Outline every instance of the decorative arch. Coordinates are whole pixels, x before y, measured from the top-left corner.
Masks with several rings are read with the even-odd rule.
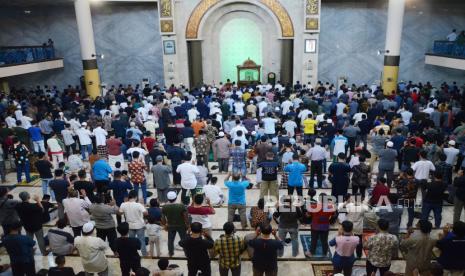
[[[221,2],[223,0],[201,0],[201,2],[196,6],[191,14],[186,27],[186,39],[197,39],[198,37],[199,27],[202,20],[207,11],[215,5]],[[289,38],[294,37],[294,28],[290,17],[286,9],[276,0],[256,0],[264,5],[270,10],[271,10],[276,17],[280,25],[282,37],[286,37]]]

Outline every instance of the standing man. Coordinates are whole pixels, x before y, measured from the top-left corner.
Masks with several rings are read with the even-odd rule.
[[[239,212],[241,223],[243,229],[247,228],[246,207],[246,200],[245,191],[249,185],[249,181],[243,176],[241,180],[241,175],[236,173],[232,175],[232,181],[229,181],[231,175],[229,172],[225,180],[225,185],[228,189],[229,193],[228,198],[228,222],[233,222],[234,215],[236,210],[240,211]]]
[[[379,151],[379,160],[378,169],[379,173],[378,174],[378,178],[384,177],[384,175],[386,175],[387,181],[388,186],[391,187],[393,179],[394,179],[394,172],[395,162],[397,158],[397,152],[393,147],[394,145],[392,141],[388,141],[386,144],[386,148]]]
[[[241,143],[242,144],[240,140],[235,140],[234,142],[234,146],[232,147],[230,151],[230,155],[232,159],[232,173],[235,174],[239,174],[239,173],[244,177],[245,177],[247,173],[246,162],[246,158],[247,154],[244,148],[241,147]]]
[[[97,149],[97,154],[102,158],[107,158],[108,153],[107,149],[106,138],[108,136],[108,132],[104,129],[102,128],[101,123],[98,123],[96,128],[94,129],[93,129],[92,133],[95,138],[96,145]]]
[[[53,167],[52,163],[49,161],[47,155],[43,152],[42,152],[38,154],[38,156],[39,160],[35,162],[35,166],[38,172],[42,182],[42,189],[43,195],[48,194],[52,195],[51,196],[52,200],[55,200],[55,196],[53,192],[50,187],[50,194],[49,191],[49,184],[53,177],[52,171]]]
[[[199,168],[192,163],[195,162],[191,160],[191,155],[187,154],[186,158],[185,158],[183,163],[177,167],[176,171],[181,175],[181,185],[182,189],[181,196],[181,202],[188,206],[190,200],[188,195],[186,191],[191,190],[191,194],[197,185],[197,181],[196,174],[200,173]]]
[[[453,184],[455,189],[456,189],[455,193],[454,202],[454,212],[453,221],[454,223],[460,221],[461,213],[463,212],[461,211],[465,209],[465,178],[464,171],[460,170],[457,175],[457,176],[454,180]]]
[[[147,195],[147,186],[144,171],[146,171],[147,167],[144,161],[140,159],[140,154],[137,150],[132,153],[132,160],[128,165],[128,170],[131,176],[131,181],[134,187],[134,191],[138,197],[139,192],[139,188],[143,189],[142,190],[143,201],[144,205],[146,203]]]
[[[194,140],[194,144],[196,156],[197,160],[202,160],[203,162],[206,166],[208,169],[208,156],[210,148],[210,144],[208,140],[204,129],[199,130],[199,136]]]
[[[368,239],[364,246],[368,251],[366,266],[367,275],[372,275],[373,271],[375,274],[379,269],[380,275],[384,275],[384,273],[390,269],[392,256],[392,252],[398,248],[398,241],[396,236],[388,233],[389,227],[389,222],[383,219],[377,221],[378,227],[378,233]]]
[[[42,224],[42,218],[43,208],[39,196],[35,194],[34,199],[35,203],[30,203],[30,196],[28,192],[24,191],[19,194],[19,196],[22,202],[16,206],[16,210],[23,224],[26,231],[27,236],[33,239],[34,235],[35,235],[40,250],[43,256],[47,256],[47,251],[45,245]]]
[[[354,126],[354,122],[353,118],[350,122],[350,124],[343,129],[343,135],[348,138],[349,153],[348,157],[349,156],[353,155],[354,153],[356,141],[357,136],[360,134],[361,130],[358,126]]]
[[[64,210],[63,201],[68,195],[68,188],[70,184],[68,180],[65,177],[63,170],[59,169],[58,169],[56,170],[55,171],[55,177],[54,179],[50,181],[49,185],[52,191],[55,195],[55,196],[57,203],[57,208],[58,218],[60,219],[64,219]]]
[[[106,144],[108,152],[108,162],[111,168],[115,170],[115,166],[116,162],[121,162],[119,163],[124,164],[124,158],[123,154],[121,150],[121,146],[123,145],[122,141],[118,138],[116,138],[115,133],[114,131],[110,131],[109,134],[110,137],[106,140]]]
[[[174,254],[174,242],[177,232],[179,235],[181,240],[184,240],[186,236],[186,232],[189,227],[188,217],[187,212],[185,205],[180,203],[176,203],[177,195],[175,191],[171,191],[167,193],[168,203],[162,207],[162,224],[164,228],[168,233],[168,253],[171,258]]]
[[[278,169],[279,163],[274,160],[274,153],[270,151],[266,153],[266,160],[260,163],[258,163],[258,167],[262,169],[262,180],[260,184],[260,198],[262,198],[269,195],[269,196],[273,197],[272,200],[279,200],[279,190],[277,177],[278,173]]]
[[[306,170],[306,169],[305,165],[304,165],[298,161],[299,157],[297,153],[293,153],[293,161],[291,164],[287,164],[284,168],[284,171],[288,173],[288,195],[293,195],[294,191],[295,189],[296,191],[298,196],[303,196],[302,187],[303,189],[303,174]]]
[[[67,216],[69,223],[72,228],[75,237],[80,236],[82,231],[83,225],[90,221],[90,216],[88,210],[91,204],[91,203],[84,190],[80,190],[81,194],[84,199],[78,198],[78,191],[74,190],[70,190],[67,198],[63,200],[64,211]]]
[[[35,242],[30,236],[21,235],[21,222],[17,221],[10,225],[9,230],[6,236],[4,237],[2,242],[6,249],[9,256],[12,272],[14,276],[18,275],[19,276],[25,275],[28,276],[35,276],[34,248]]]
[[[129,191],[128,200],[120,205],[119,215],[124,214],[126,221],[129,225],[129,237],[133,237],[137,236],[142,245],[141,249],[143,256],[147,255],[145,239],[145,225],[144,216],[148,216],[148,212],[143,205],[137,202],[137,193],[135,190]]]
[[[321,140],[322,139],[318,138],[315,141],[315,146],[309,149],[309,150],[306,155],[309,159],[311,162],[311,172],[309,184],[309,187],[312,188],[314,187],[314,179],[316,174],[318,188],[322,188],[323,172],[323,166],[325,161],[326,163],[326,149],[321,146]]]
[[[97,193],[99,194],[106,193],[108,186],[110,182],[109,176],[112,172],[112,168],[109,165],[105,159],[104,159],[99,155],[97,156],[98,160],[93,164],[92,171],[93,180],[95,181],[95,185],[97,189]]]
[[[75,132],[79,139],[81,150],[82,159],[87,161],[88,156],[90,156],[92,152],[92,142],[91,138],[92,134],[87,128],[87,123],[83,121],[80,128],[78,128]]]
[[[201,271],[202,275],[209,276],[211,275],[211,268],[210,263],[211,261],[208,252],[209,249],[213,248],[214,242],[210,236],[208,235],[206,231],[202,231],[202,224],[198,222],[195,222],[190,225],[191,232],[190,235],[186,238],[180,241],[179,244],[184,250],[185,254],[187,258],[188,274],[190,276],[196,276],[198,271]],[[202,235],[204,238],[203,240]]]
[[[254,249],[254,253],[252,258],[253,270],[253,276],[261,276],[265,275],[276,276],[278,275],[278,267],[277,263],[278,251],[283,250],[283,245],[281,241],[277,235],[276,230],[273,230],[271,224],[262,224],[259,229],[256,230],[255,238],[248,241],[248,245]],[[274,238],[273,240],[271,237],[272,235]]]
[[[157,198],[160,203],[167,203],[167,197],[168,189],[171,184],[170,175],[172,171],[169,166],[163,164],[163,156],[159,155],[155,158],[156,163],[151,169],[153,176],[153,184],[157,191]]]
[[[87,222],[82,228],[83,235],[75,237],[74,244],[78,251],[80,256],[82,265],[86,274],[86,275],[95,273],[99,276],[108,276],[108,262],[105,253],[108,244],[101,239],[92,235],[94,228],[94,224],[91,222]]]
[[[241,253],[245,250],[246,246],[243,238],[239,237],[235,235],[235,228],[233,222],[226,222],[223,226],[224,234],[217,239],[214,244],[214,253],[212,257],[219,255],[219,270],[220,276],[228,276],[229,270],[231,270],[232,276],[241,276]]]
[[[219,173],[225,172],[226,173],[228,172],[230,153],[231,142],[225,136],[224,132],[219,132],[219,138],[214,142],[212,146],[213,150],[214,158],[215,161],[218,161]]]
[[[117,238],[115,244],[115,250],[118,254],[120,261],[120,265],[122,276],[129,276],[131,270],[135,273],[141,266],[141,259],[138,252],[141,248],[141,242],[136,238],[130,237],[128,236],[129,230],[129,226],[127,222],[124,222],[118,225],[117,229],[121,236],[122,237]]]
[[[315,128],[317,124],[317,121],[313,119],[313,118],[312,114],[308,114],[306,119],[302,121],[303,130],[304,136],[304,142],[305,144],[309,142],[312,143],[313,143],[313,138],[315,134]]]
[[[345,161],[346,155],[342,152],[338,154],[337,162],[331,164],[328,169],[328,178],[332,185],[332,196],[335,196],[337,198],[340,196],[344,196],[347,194],[349,183],[349,179],[350,167]]]
[[[31,182],[30,173],[30,164],[28,156],[29,152],[27,148],[17,137],[13,137],[13,153],[14,155],[17,174],[17,182],[18,184],[22,183],[22,175],[23,171],[24,171],[27,183]]]
[[[47,141],[47,147],[52,159],[52,162],[54,166],[54,168],[58,168],[58,164],[64,160],[63,152],[64,150],[64,145],[62,141],[57,137],[56,133],[52,131],[50,134],[50,138]]]

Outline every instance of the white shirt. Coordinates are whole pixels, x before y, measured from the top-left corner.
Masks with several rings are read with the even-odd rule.
[[[246,128],[244,126],[240,125],[236,125],[236,126],[232,128],[229,134],[230,134],[233,139],[235,139],[237,137],[237,133],[239,130],[242,131],[243,135],[247,134],[248,132]]]
[[[265,134],[275,134],[275,124],[276,124],[278,120],[273,118],[267,117],[262,120],[264,124]]]
[[[71,130],[65,129],[61,131],[62,137],[63,135],[64,144],[68,146],[74,144],[75,142],[73,136],[73,132]]]
[[[96,145],[99,146],[105,146],[106,144],[106,136],[108,135],[107,131],[102,128],[100,126],[96,128],[92,132],[96,139]]]
[[[21,120],[22,116],[23,118],[22,110],[20,109],[18,109],[14,111],[15,115],[15,116],[17,120]]]
[[[161,226],[157,224],[153,224],[147,223],[146,226],[147,236],[150,236],[161,237],[161,232],[162,228]]]
[[[198,109],[192,109],[192,108],[187,111],[188,118],[191,123],[194,122],[198,115],[200,115],[200,113],[196,110]]]
[[[293,103],[289,100],[284,101],[281,105],[282,110],[282,114],[285,115],[289,112],[291,106],[293,106]]]
[[[156,131],[157,125],[156,123],[150,120],[149,120],[144,123],[145,130],[150,131],[151,135],[155,135]]]
[[[110,111],[111,109],[112,114],[117,115],[119,114],[119,107],[120,109],[119,105],[115,104],[110,106]]]
[[[325,159],[326,157],[326,149],[322,147],[319,145],[315,145],[314,147],[310,148],[308,152],[307,153],[307,157],[312,161],[320,161]]]
[[[99,273],[105,271],[108,267],[108,263],[105,255],[105,251],[108,247],[106,242],[101,239],[97,237],[91,236],[77,236],[74,241],[74,246],[78,249],[82,264],[85,271],[89,273]]]
[[[16,127],[16,122],[15,118],[11,117],[12,116],[7,116],[5,119],[5,121],[9,128]]]
[[[460,151],[457,148],[453,147],[448,147],[443,149],[444,154],[447,156],[446,163],[447,163],[453,166],[455,162],[456,158]]]
[[[22,116],[20,120],[21,122],[21,127],[25,129],[27,129],[31,127],[32,126],[31,122],[33,119],[27,116]]]
[[[302,120],[302,121],[308,118],[308,114],[312,114],[313,116],[313,112],[309,111],[311,110],[305,109],[301,111],[300,110],[298,117],[299,115],[300,120]]]
[[[92,144],[91,138],[89,137],[93,134],[89,130],[81,127],[75,131],[79,138],[79,141],[81,145],[88,145]]]
[[[457,34],[454,32],[453,32],[448,35],[447,36],[447,40],[451,42],[456,41],[457,37]]]
[[[133,147],[129,149],[128,148],[127,153],[128,155],[132,156],[132,153],[136,151],[139,152],[141,159],[143,159],[148,153],[145,149],[138,147]]]
[[[362,115],[364,115],[365,114],[366,116],[366,113],[360,112],[361,113],[357,113],[353,115],[354,123],[355,124],[356,124],[364,119],[362,119]]]
[[[290,137],[294,137],[295,133],[295,129],[299,126],[294,122],[296,121],[288,120],[282,126],[287,132],[289,136]]]
[[[123,212],[127,223],[129,224],[129,229],[133,230],[142,229],[145,225],[144,217],[144,213],[147,212],[144,206],[141,204],[133,200],[129,200],[131,201],[123,202],[120,207],[120,211]]]
[[[412,113],[409,111],[405,110],[400,113],[400,114],[402,118],[402,120],[406,126],[410,124],[410,121],[412,117]]]
[[[48,150],[52,153],[58,153],[63,152],[63,150],[58,142],[59,141],[55,138],[50,138],[47,140],[47,144]]]
[[[176,172],[178,172],[181,176],[181,184],[182,188],[187,189],[193,189],[196,187],[197,183],[196,174],[200,172],[198,168],[196,166],[189,162],[185,162],[183,163],[177,167]]]
[[[346,220],[351,221],[353,224],[353,230],[354,234],[360,234],[360,236],[363,232],[363,229],[364,213],[368,212],[369,208],[366,204],[356,205],[353,203],[348,203],[345,207],[345,208],[347,212],[346,216]]]
[[[336,116],[342,115],[344,110],[346,106],[344,103],[340,102],[336,104]]]
[[[219,205],[221,204],[223,200],[222,199],[224,195],[222,191],[218,186],[214,185],[206,185],[203,187],[203,191],[205,195],[205,197],[209,199],[212,205]]]
[[[240,101],[236,102],[235,101],[234,106],[235,114],[239,116],[243,116],[244,114],[244,110],[245,104],[242,102],[238,102]]]
[[[428,180],[429,178],[430,171],[435,171],[435,167],[431,161],[427,160],[421,160],[416,162],[415,162],[412,167],[415,173],[415,179],[420,180]]]
[[[267,101],[262,101],[257,104],[259,110],[259,114],[260,116],[264,116],[265,115],[264,113],[264,109],[269,105],[265,102]]]
[[[91,204],[90,200],[86,196],[84,200],[76,197],[77,198],[69,198],[63,199],[64,212],[66,213],[71,227],[79,227],[90,221],[90,217],[89,213],[85,209],[89,208]]]

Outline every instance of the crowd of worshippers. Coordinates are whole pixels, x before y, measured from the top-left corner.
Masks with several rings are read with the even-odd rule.
[[[141,266],[141,256],[173,257],[176,248],[185,250],[188,275],[211,275],[211,257],[219,256],[219,275],[241,275],[241,254],[246,250],[251,259],[254,275],[278,275],[278,260],[290,242],[293,257],[299,256],[299,229],[310,224],[312,242],[304,255],[310,259],[316,256],[319,241],[323,257],[328,256],[329,246],[336,246],[332,259],[335,272],[350,274],[355,261],[365,248],[367,276],[378,270],[386,275],[399,247],[406,262],[405,275],[439,275],[437,271],[463,276],[465,265],[460,257],[465,245],[465,227],[460,215],[465,207],[465,106],[464,87],[459,88],[456,83],[434,87],[429,83],[400,83],[396,92],[386,94],[377,86],[343,84],[339,88],[329,84],[261,85],[243,88],[229,82],[216,87],[207,85],[190,90],[183,86],[169,88],[129,86],[110,87],[101,98],[91,99],[78,87],[58,88],[38,87],[30,91],[13,89],[9,95],[1,95],[0,112],[3,119],[0,124],[0,173],[2,182],[9,184],[40,181],[43,197],[22,190],[16,200],[5,187],[0,187],[0,222],[14,275],[35,275],[34,251],[36,244],[42,255],[55,254],[57,266],[48,271],[49,275],[75,275],[62,256],[79,253],[85,273],[109,274],[106,254],[110,251],[120,258],[121,275],[148,275],[152,272]],[[214,208],[227,204],[227,220],[223,226],[224,234],[216,240],[212,239]],[[161,257],[155,275],[180,275],[184,270]],[[443,204],[453,204],[453,221],[442,222]],[[44,235],[43,225],[51,222],[50,211],[57,209],[57,223]],[[401,232],[400,224],[404,208],[407,214],[407,234]],[[253,187],[259,188],[259,195],[251,202],[245,198]],[[378,233],[364,242],[362,235],[367,227]],[[433,247],[442,251],[435,263],[431,262]],[[226,197],[217,181],[221,175],[228,192]],[[234,221],[239,222],[246,235],[236,234]],[[432,228],[444,228],[439,239],[431,234]],[[331,227],[339,228],[337,236],[328,242]],[[16,181],[7,180],[7,170],[16,171]],[[160,244],[166,234],[168,252],[162,252]],[[287,189],[287,197],[279,196],[279,189]],[[319,188],[329,188],[330,192],[316,194]],[[428,221],[432,211],[435,225]],[[175,246],[176,233],[181,241]],[[30,176],[38,173],[38,180]]]

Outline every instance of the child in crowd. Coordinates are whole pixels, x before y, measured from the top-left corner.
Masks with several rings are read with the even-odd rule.
[[[148,209],[148,213],[149,217],[153,217],[157,223],[159,223],[161,222],[162,212],[158,200],[154,198],[152,198],[149,203],[150,207]]]
[[[158,222],[153,216],[149,215],[146,226],[147,234],[149,242],[149,256],[152,257],[154,252],[154,246],[156,249],[156,253],[157,253],[156,257],[158,257],[161,255],[160,246],[161,228],[159,219]]]
[[[50,276],[75,275],[74,271],[72,267],[65,267],[65,261],[66,263],[65,256],[57,256],[55,259],[56,267],[51,267],[48,272],[48,275]]]
[[[352,275],[352,270],[355,259],[354,253],[359,243],[360,238],[352,234],[353,228],[353,223],[349,221],[344,221],[341,228],[339,229],[338,234],[335,238],[329,241],[329,246],[336,246],[336,251],[334,254],[332,261],[335,273],[341,273],[341,272],[345,275]]]
[[[46,223],[50,221],[51,220],[49,210],[54,206],[51,202],[50,204],[50,195],[46,194],[44,194],[42,199],[41,202],[43,210],[42,219],[42,223]]]

